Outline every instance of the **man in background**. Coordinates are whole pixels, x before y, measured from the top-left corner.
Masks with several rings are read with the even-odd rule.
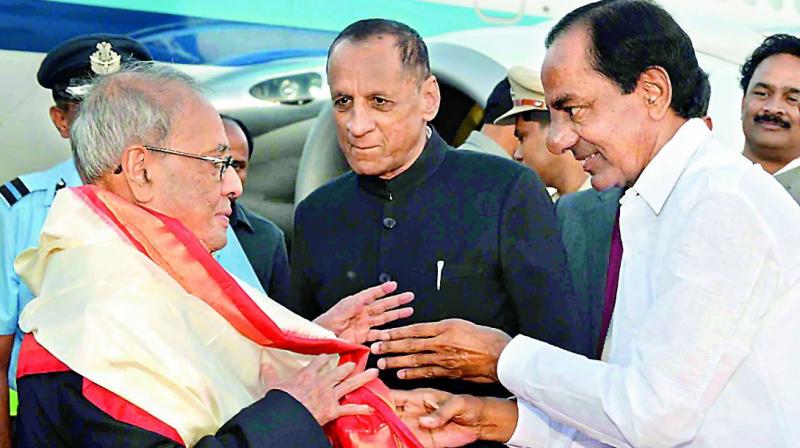
[[[776,34],[766,38],[763,42],[751,55],[741,68],[741,85],[743,92],[741,116],[745,138],[744,155],[752,161],[759,164],[785,187],[797,202],[800,203],[800,38],[786,34]]]
[[[270,297],[278,301],[287,299],[289,294],[289,261],[283,232],[271,221],[251,211],[238,198],[232,201],[232,211],[230,223],[262,286]],[[254,150],[254,143],[248,128],[243,122],[235,118],[222,115],[222,121],[231,149],[231,153],[235,163],[234,167],[244,189],[247,177],[249,162]]]
[[[583,169],[581,163],[569,155],[565,154],[556,155],[549,152],[546,146],[547,131],[550,123],[550,116],[545,102],[544,91],[538,73],[520,66],[509,69],[508,76],[511,86],[511,96],[514,107],[495,121],[497,125],[513,124],[520,143],[514,154],[514,158],[521,161],[527,166],[536,171],[549,190],[554,201],[567,194],[591,188],[590,177]]]
[[[512,108],[512,102],[510,92],[510,84],[508,78],[504,78],[495,87],[487,100],[481,129],[472,131],[466,141],[457,149],[468,149],[511,159],[519,145],[518,139],[515,135],[513,123],[496,124],[495,120]]]

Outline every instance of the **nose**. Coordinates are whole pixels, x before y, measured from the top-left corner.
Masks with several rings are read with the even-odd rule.
[[[513,154],[514,161],[515,160],[519,162],[522,162],[523,160],[522,144],[518,144]]]
[[[359,104],[355,104],[352,110],[349,118],[347,122],[347,128],[348,132],[352,137],[359,138],[364,136],[375,129],[375,122],[370,112],[369,108]]]
[[[553,116],[557,114],[551,113],[551,122],[547,132],[547,147],[550,152],[556,155],[560,155],[577,144],[579,137],[573,128],[562,119]]]
[[[240,179],[238,175],[234,169],[229,168],[224,171],[222,182],[222,194],[232,199],[238,198],[243,193],[243,187]]]
[[[762,109],[762,113],[776,114],[780,114],[785,112],[784,108],[785,104],[784,100],[780,95],[776,95],[774,94],[769,96],[763,104]]]

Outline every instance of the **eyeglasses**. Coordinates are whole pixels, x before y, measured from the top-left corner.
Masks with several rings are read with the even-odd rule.
[[[220,170],[219,174],[220,180],[222,180],[225,172],[230,166],[235,168],[236,162],[231,155],[229,155],[223,158],[211,156],[205,156],[189,153],[179,151],[167,148],[155,147],[156,146],[142,145],[147,149],[153,151],[169,154],[192,158],[206,161],[214,164],[215,165],[220,164]]]

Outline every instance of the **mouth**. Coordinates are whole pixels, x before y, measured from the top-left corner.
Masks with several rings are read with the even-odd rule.
[[[226,210],[215,214],[215,217],[226,227],[229,225],[230,221],[230,216],[232,213],[232,209],[228,209]]]

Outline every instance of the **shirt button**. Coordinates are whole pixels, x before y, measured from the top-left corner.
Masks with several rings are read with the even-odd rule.
[[[379,275],[379,282],[381,283],[385,283],[391,281],[391,276],[387,273],[384,272]]]
[[[395,218],[387,217],[383,219],[383,226],[388,229],[392,229],[396,226],[396,222]]]

